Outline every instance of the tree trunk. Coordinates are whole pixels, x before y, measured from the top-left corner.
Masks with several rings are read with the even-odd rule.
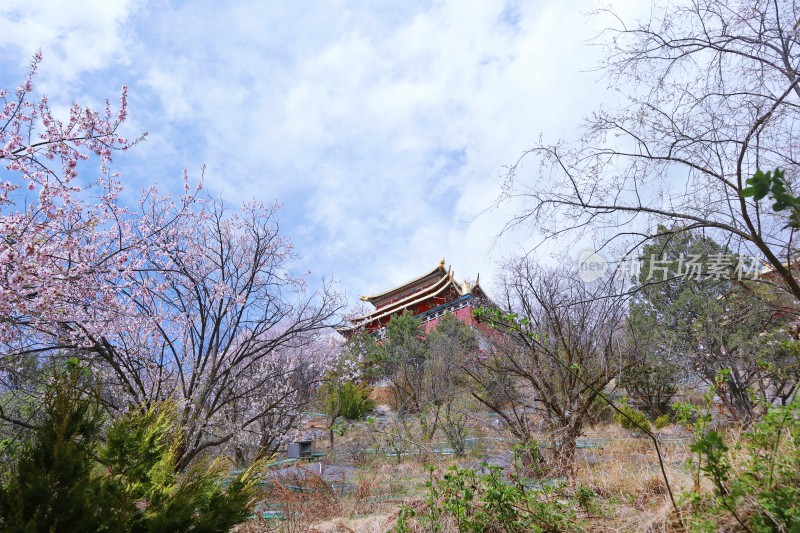
[[[554,465],[557,470],[565,475],[570,476],[574,474],[574,465],[576,450],[576,442],[582,431],[582,424],[578,416],[573,416],[567,423],[567,428],[560,441],[560,448],[557,450],[556,457],[557,464]]]

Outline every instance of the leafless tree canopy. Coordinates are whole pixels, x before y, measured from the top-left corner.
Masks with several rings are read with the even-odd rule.
[[[586,120],[581,137],[575,142],[539,143],[509,169],[507,194],[524,198],[527,206],[510,224],[533,224],[549,236],[587,228],[600,229],[606,241],[622,238],[636,246],[651,236],[657,222],[684,230],[706,228],[724,235],[746,251],[763,256],[778,272],[793,295],[800,298],[800,284],[785,265],[794,261],[793,230],[785,228],[786,219],[773,213],[766,201],[761,206],[740,196],[756,169],[783,169],[792,184],[798,172],[796,140],[800,115],[800,9],[794,1],[768,0],[699,0],[654,4],[649,18],[630,26],[607,11],[596,14],[614,17],[615,23],[598,38],[609,47],[602,69],[623,100],[620,108],[599,110]],[[522,163],[539,162],[536,179],[523,178]]]
[[[566,458],[571,460],[575,442],[587,422],[594,403],[598,396],[628,363],[624,330],[625,302],[601,283],[591,286],[585,285],[564,270],[548,270],[537,266],[525,257],[508,261],[500,280],[501,294],[497,304],[516,315],[513,323],[500,323],[497,335],[493,336],[496,353],[471,370],[471,375],[484,385],[483,392],[476,392],[476,398],[504,418],[510,430],[524,443],[534,439],[534,430],[530,423],[534,409],[544,414],[547,428],[560,444]]]

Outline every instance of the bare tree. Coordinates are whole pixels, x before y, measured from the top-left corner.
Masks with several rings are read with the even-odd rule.
[[[783,169],[791,187],[800,169],[796,143],[800,114],[800,6],[789,0],[690,0],[653,5],[649,18],[630,26],[608,11],[597,14],[615,17],[615,23],[599,37],[609,50],[602,67],[623,101],[619,108],[599,110],[586,120],[581,137],[575,142],[541,143],[525,153],[508,173],[507,195],[524,197],[527,205],[509,224],[533,224],[550,237],[589,227],[599,230],[605,246],[617,238],[634,247],[652,237],[658,222],[682,232],[703,228],[722,236],[735,247],[763,257],[780,278],[783,287],[800,300],[800,284],[791,266],[795,261],[794,229],[787,227],[788,216],[778,214],[741,195],[756,169]],[[541,166],[534,180],[523,175],[522,163],[534,158]]]
[[[624,300],[609,294],[601,283],[593,287],[585,285],[564,270],[548,270],[537,266],[527,258],[515,258],[506,263],[500,278],[501,296],[497,302],[508,314],[498,313],[495,324],[499,333],[494,336],[495,355],[476,363],[469,373],[484,386],[474,392],[475,398],[504,419],[515,436],[527,445],[536,438],[531,422],[534,412],[543,412],[547,430],[557,444],[563,467],[571,468],[576,442],[590,417],[596,399],[627,364],[625,346],[624,323],[626,308]],[[504,382],[501,393],[494,389],[498,382]]]
[[[336,325],[341,303],[331,284],[324,284],[319,293],[306,294],[303,279],[292,274],[292,244],[280,234],[275,208],[252,203],[235,212],[228,212],[220,204],[210,203],[192,218],[180,219],[182,225],[153,239],[147,260],[126,290],[126,309],[135,316],[127,329],[119,327],[115,334],[103,337],[89,335],[88,351],[96,355],[106,376],[106,386],[115,393],[108,403],[113,410],[169,398],[179,400],[183,435],[179,466],[184,467],[203,451],[230,445],[238,451],[254,449],[258,455],[271,452],[308,402],[314,386],[324,372],[326,350],[319,349],[319,337],[328,327]],[[163,217],[154,206],[152,219]]]
[[[429,403],[429,407],[449,444],[458,455],[464,453],[469,429],[470,415],[475,403],[466,392],[467,388],[467,376],[463,370],[468,361],[473,360],[478,352],[478,339],[476,333],[452,314],[448,312],[440,320],[435,329],[431,331],[426,340],[428,352],[424,384]]]

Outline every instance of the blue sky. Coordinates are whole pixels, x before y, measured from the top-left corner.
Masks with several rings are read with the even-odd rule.
[[[513,162],[542,135],[549,140],[572,136],[582,117],[600,105],[614,105],[614,98],[594,71],[602,50],[586,44],[609,20],[587,14],[600,6],[592,0],[503,2],[498,0],[273,2],[251,1],[218,2],[6,0],[0,4],[0,87],[13,88],[20,82],[35,49],[45,52],[35,88],[63,109],[72,101],[97,105],[106,97],[116,101],[121,84],[130,86],[129,137],[146,130],[149,140],[114,161],[129,192],[156,182],[163,189],[180,191],[183,168],[198,178],[202,164],[207,166],[205,189],[233,204],[251,198],[282,202],[281,225],[314,278],[336,278],[353,304],[359,295],[377,292],[427,271],[444,256],[459,276],[489,281],[503,255],[528,248],[537,238],[520,230],[495,243],[495,236],[519,205],[508,203],[491,208],[499,193],[504,166]],[[622,16],[634,18],[643,4],[630,0],[612,2]]]

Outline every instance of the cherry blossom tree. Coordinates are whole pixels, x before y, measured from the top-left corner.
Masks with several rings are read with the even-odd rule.
[[[127,149],[144,136],[131,143],[118,133],[127,113],[127,89],[122,88],[119,108],[113,112],[109,102],[101,112],[74,103],[69,109],[65,120],[56,118],[46,97],[33,99],[33,79],[42,57],[38,53],[34,56],[27,79],[13,92],[0,89],[0,173],[0,357],[0,375],[4,389],[19,384],[25,371],[36,367],[39,354],[50,349],[54,336],[78,342],[76,323],[87,329],[108,327],[110,320],[99,320],[98,312],[107,306],[98,304],[115,301],[118,291],[135,267],[133,251],[137,244],[131,233],[132,223],[118,202],[121,186],[117,176],[111,172],[111,157],[114,152]],[[10,417],[4,401],[0,406],[0,417],[8,421]],[[79,168],[92,178],[78,179]]]
[[[109,171],[113,151],[125,150],[133,144],[116,133],[127,114],[127,89],[123,86],[119,109],[114,113],[108,103],[102,113],[73,103],[65,121],[54,118],[46,96],[35,102],[31,96],[32,80],[42,56],[38,54],[34,57],[27,80],[12,94],[0,89],[0,161],[4,163],[4,175],[0,183],[0,342],[14,342],[20,339],[20,328],[37,329],[41,324],[62,322],[68,317],[74,320],[92,312],[91,302],[113,297],[118,280],[126,277],[135,265],[125,252],[134,245],[124,210],[117,202],[121,187],[117,177]],[[99,165],[93,179],[78,180],[78,166],[93,157]]]
[[[137,310],[137,320],[130,322],[131,328],[103,337],[93,337],[90,350],[108,366],[125,402],[141,403],[164,397],[177,397],[182,403],[185,438],[184,464],[209,447],[219,446],[241,437],[240,430],[253,434],[257,448],[274,448],[277,429],[286,430],[285,423],[278,428],[263,422],[291,405],[295,409],[285,419],[295,416],[324,371],[326,352],[318,347],[319,337],[335,324],[342,305],[332,283],[324,283],[318,291],[307,295],[304,279],[293,274],[291,266],[295,257],[291,243],[281,235],[276,215],[278,206],[266,206],[253,202],[236,211],[227,211],[219,202],[200,202],[189,215],[177,219],[174,211],[182,208],[160,199],[149,211],[156,226],[175,218],[169,230],[155,234],[149,243],[145,264],[138,268],[126,296]],[[114,408],[125,408],[120,401]]]
[[[31,99],[31,79],[41,58],[37,54],[28,79],[11,99],[4,92],[0,153],[9,177],[0,190],[0,330],[5,384],[8,388],[28,357],[40,362],[67,354],[89,361],[103,382],[106,405],[112,415],[169,398],[179,402],[182,434],[179,467],[184,467],[200,453],[220,446],[248,447],[267,453],[290,427],[326,365],[324,353],[317,349],[319,336],[335,323],[342,304],[330,281],[309,295],[304,276],[295,275],[296,258],[291,242],[281,234],[277,216],[278,207],[252,202],[235,211],[199,196],[200,186],[190,188],[188,175],[184,174],[184,194],[176,198],[152,188],[144,191],[137,207],[119,206],[121,183],[110,170],[111,154],[133,144],[116,134],[127,113],[124,88],[119,112],[97,113],[73,104],[67,123],[55,120],[44,97],[35,105]],[[93,181],[78,180],[78,169],[94,158],[99,162],[99,173]],[[0,415],[6,422],[25,423],[4,409]]]

